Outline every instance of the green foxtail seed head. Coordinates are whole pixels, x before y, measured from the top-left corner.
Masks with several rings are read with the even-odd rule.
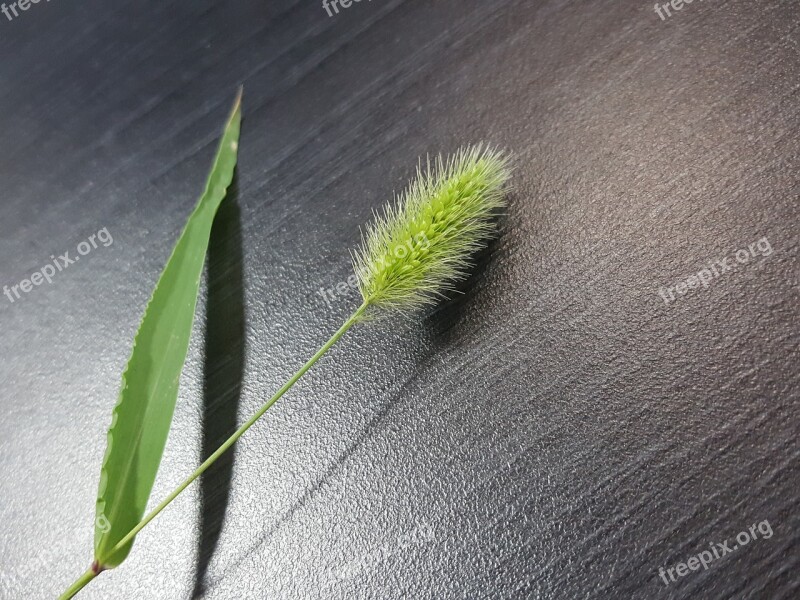
[[[417,177],[402,194],[368,225],[361,247],[353,256],[354,268],[365,305],[381,309],[415,309],[435,302],[453,288],[454,283],[464,278],[470,266],[470,255],[483,246],[495,230],[493,217],[504,205],[504,186],[511,175],[507,155],[480,145],[462,149],[445,162],[440,155],[431,166],[430,159],[426,168],[418,167]]]

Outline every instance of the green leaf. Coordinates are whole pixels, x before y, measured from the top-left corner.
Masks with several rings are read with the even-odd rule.
[[[122,379],[121,389],[107,437],[107,448],[103,462],[96,506],[95,535],[95,560],[98,569],[116,567],[127,557],[133,543],[133,538],[120,548],[114,548],[143,517],[165,446],[177,398],[178,386],[189,343],[201,276],[213,220],[231,182],[236,164],[241,115],[241,89],[225,130],[203,193],[178,240],[149,301],[134,341],[133,349]]]

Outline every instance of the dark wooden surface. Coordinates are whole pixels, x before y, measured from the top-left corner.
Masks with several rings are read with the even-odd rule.
[[[94,502],[111,408],[145,302],[200,189],[235,88],[245,84],[245,117],[237,186],[215,226],[201,302],[174,423],[152,499],[160,499],[310,356],[358,302],[353,294],[328,303],[317,292],[347,279],[360,225],[412,176],[418,157],[483,140],[515,153],[514,191],[502,232],[456,300],[414,321],[390,321],[354,330],[240,442],[233,453],[145,530],[124,566],[97,579],[81,597],[88,599],[498,598],[785,599],[800,597],[798,395],[798,210],[800,151],[798,4],[793,0],[693,2],[663,22],[648,1],[361,1],[330,19],[318,1],[57,1],[35,4],[11,22],[0,14],[0,285],[13,285],[105,227],[114,239],[13,303],[0,296],[0,598],[53,598],[90,563]],[[666,586],[659,573],[766,520],[773,532]],[[736,267],[667,304],[658,292],[727,257]],[[736,264],[735,252],[765,238],[771,250]]]

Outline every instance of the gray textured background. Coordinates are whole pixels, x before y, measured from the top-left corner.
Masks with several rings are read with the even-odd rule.
[[[346,280],[359,226],[412,175],[418,156],[482,139],[515,152],[516,176],[504,229],[456,300],[413,322],[392,321],[353,331],[237,445],[236,450],[143,532],[124,566],[95,580],[82,599],[503,598],[796,598],[800,589],[798,391],[799,5],[793,0],[695,2],[663,22],[648,1],[372,0],[329,18],[318,1],[55,1],[33,5],[11,23],[0,15],[0,285],[12,285],[105,226],[115,239],[12,304],[0,295],[0,598],[53,598],[90,563],[95,495],[111,408],[144,305],[199,191],[236,86],[244,82],[246,107],[237,186],[214,228],[208,270],[174,423],[153,497],[159,500],[313,353],[358,302],[354,295],[327,304],[316,291]],[[766,519],[775,532],[666,587],[657,573]],[[765,237],[772,249],[667,305],[657,292]]]

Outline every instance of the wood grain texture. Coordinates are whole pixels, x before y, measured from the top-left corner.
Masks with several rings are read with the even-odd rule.
[[[800,132],[798,6],[793,0],[693,2],[663,22],[648,1],[463,0],[359,2],[330,19],[318,1],[39,2],[10,22],[0,15],[0,285],[12,286],[105,226],[115,239],[12,303],[0,295],[0,522],[0,598],[52,598],[87,566],[91,557],[94,498],[110,408],[144,305],[198,193],[237,84],[246,86],[238,184],[212,234],[208,271],[175,417],[153,498],[161,498],[314,352],[358,302],[352,293],[328,302],[317,292],[347,280],[360,225],[414,173],[417,157],[484,140],[515,152],[516,176],[502,235],[484,255],[458,298],[416,322],[388,322],[353,331],[243,438],[232,455],[142,532],[127,563],[93,582],[82,597],[90,599],[391,598],[791,599],[800,594],[798,220]],[[773,532],[665,586],[658,573],[766,519]],[[727,258],[734,268],[667,304],[658,293]],[[772,249],[738,264],[735,253],[765,238]]]

